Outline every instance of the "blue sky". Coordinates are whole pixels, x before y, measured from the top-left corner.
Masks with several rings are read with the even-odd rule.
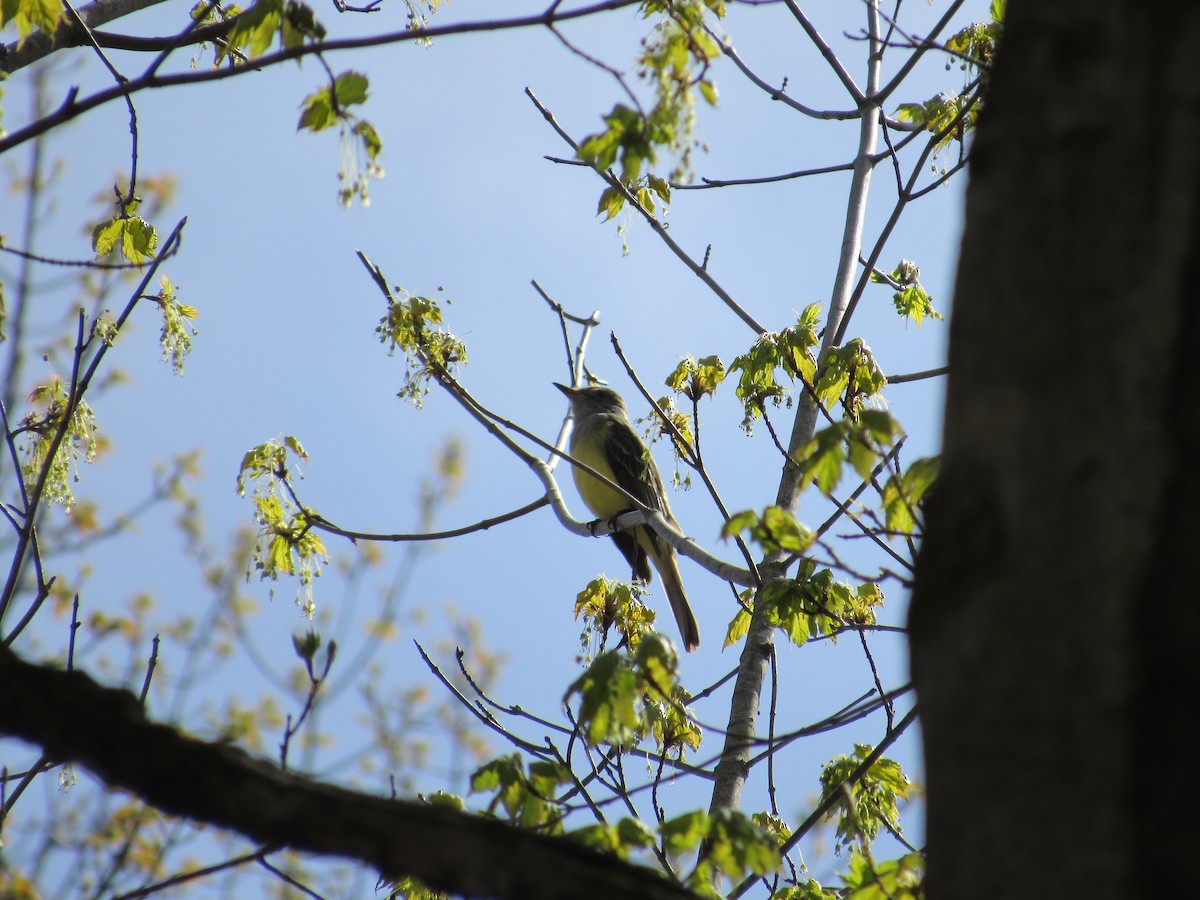
[[[529,86],[577,139],[593,132],[620,95],[612,78],[573,55],[545,30],[439,39],[430,48],[402,45],[331,56],[334,71],[354,68],[371,76],[371,97],[362,110],[384,139],[386,179],[372,185],[369,210],[336,205],[337,139],[296,133],[299,103],[324,77],[314,60],[211,84],[138,95],[142,173],[172,173],[180,183],[175,207],[154,222],[164,236],[181,214],[189,217],[182,253],[163,268],[200,314],[195,348],[182,378],[160,363],[154,310],[143,308],[111,360],[130,375],[129,383],[94,403],[115,452],[84,474],[79,492],[116,507],[145,488],[151,463],[198,446],[205,476],[198,486],[210,541],[220,546],[252,510],[233,490],[238,464],[246,448],[282,434],[298,435],[312,456],[300,488],[305,501],[347,528],[396,532],[412,529],[420,480],[448,436],[464,441],[468,471],[458,500],[439,517],[443,528],[467,524],[535,500],[539,483],[445,397],[433,394],[420,412],[396,400],[404,365],[387,354],[372,334],[384,305],[354,253],[361,248],[395,282],[418,294],[445,288],[448,326],[470,346],[462,380],[484,404],[552,441],[566,408],[551,381],[567,379],[558,324],[528,283],[534,278],[572,312],[601,312],[588,366],[626,394],[633,392],[607,344],[611,329],[646,383],[659,385],[681,355],[718,354],[727,364],[755,338],[640,222],[631,220],[624,240],[593,215],[602,184],[590,171],[543,160],[571,154],[522,93]],[[573,597],[598,571],[621,575],[620,558],[608,543],[569,536],[545,510],[517,522],[430,549],[408,583],[405,603],[432,611],[424,623],[404,631],[380,658],[396,683],[429,678],[408,639],[446,637],[445,603],[481,620],[488,646],[509,657],[496,697],[552,716],[577,667]],[[768,328],[783,329],[808,302],[828,302],[843,224],[848,175],[835,174],[769,185],[676,193],[668,218],[671,235],[699,259],[711,243],[710,273]],[[853,155],[857,125],[809,121],[769,99],[722,60],[714,71],[722,102],[702,111],[697,131],[710,148],[694,160],[698,177],[751,177],[843,162]],[[88,257],[80,212],[129,165],[127,113],[111,103],[54,134],[49,150],[64,166],[54,182],[55,212],[44,224],[37,252],[56,257]],[[83,608],[117,607],[140,590],[154,594],[163,621],[205,603],[203,586],[165,512],[149,517],[135,533],[97,549]],[[734,7],[725,26],[754,70],[812,106],[847,107],[838,83],[781,6]],[[763,428],[746,437],[729,387],[704,407],[705,456],[731,510],[772,503],[781,464]],[[791,728],[820,718],[871,687],[870,673],[853,640],[782,652],[780,720]],[[885,269],[914,258],[938,307],[947,313],[960,224],[962,178],[910,207],[881,259]],[[872,287],[850,330],[867,341],[888,373],[910,372],[945,362],[946,323],[906,324],[894,314],[888,289]],[[681,565],[704,636],[703,648],[682,662],[684,682],[697,690],[737,664],[719,643],[734,610],[729,591],[686,560]],[[789,758],[785,815],[806,812],[824,760],[883,733],[879,717],[864,727],[814,740]],[[244,590],[260,604],[254,639],[278,667],[291,665],[291,633],[305,626],[291,602],[292,586],[251,583]],[[936,452],[940,437],[940,386],[922,383],[890,387],[886,400],[909,433],[906,460]],[[629,72],[646,23],[622,11],[563,29],[578,46]],[[863,4],[805,4],[860,85],[864,79]],[[712,552],[735,558],[717,538],[721,519],[700,490],[671,498],[682,527]],[[236,658],[215,673],[206,697],[250,700],[271,687],[256,667]],[[894,105],[961,87],[962,74],[931,53]],[[355,18],[317,9],[335,34],[402,28],[402,9]],[[896,199],[895,175],[880,166],[873,181],[866,236],[868,247]],[[157,34],[176,29],[188,5],[170,2],[120,24],[132,33]],[[58,98],[70,84],[104,85],[96,63],[77,50],[53,77]],[[901,683],[907,666],[901,642],[880,637],[875,643],[886,682]],[[20,75],[5,85],[5,125],[13,131],[24,122],[28,79]],[[902,9],[908,31],[921,34],[946,6],[911,2]],[[434,17],[439,24],[489,15],[483,4],[454,0]],[[329,761],[365,739],[349,713],[336,721],[340,745],[322,758]],[[0,208],[0,229],[12,244],[19,233],[20,204],[11,196]],[[47,328],[59,323],[72,298],[62,289],[35,316]],[[815,526],[830,510],[808,491],[799,517]],[[45,653],[58,651],[66,630],[50,622],[38,635]],[[893,587],[884,620],[902,625],[905,598]],[[318,605],[339,603],[336,578],[318,582]],[[723,725],[728,707],[722,699],[703,708],[702,720]],[[164,682],[179,669],[169,639],[160,654]],[[915,766],[917,749],[911,740],[896,755]],[[761,784],[751,783],[747,806],[762,806]],[[505,4],[506,15],[541,9],[537,4]],[[113,54],[130,73],[146,61]],[[19,148],[4,161],[22,164],[29,148]],[[962,19],[987,15],[981,0]],[[39,377],[46,367],[33,360],[26,376]],[[402,552],[389,547],[387,573]],[[584,517],[572,486],[567,501]],[[657,588],[649,600],[665,616]],[[366,592],[360,620],[374,602]]]

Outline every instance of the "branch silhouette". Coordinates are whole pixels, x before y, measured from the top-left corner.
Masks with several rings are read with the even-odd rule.
[[[166,813],[231,829],[268,846],[286,846],[309,853],[361,860],[391,879],[408,874],[436,889],[462,895],[533,900],[568,897],[673,900],[695,896],[650,870],[589,849],[569,839],[523,830],[496,820],[437,805],[360,793],[283,771],[275,765],[223,742],[206,742],[149,719],[133,693],[99,685],[86,674],[23,661],[8,648],[0,647],[0,680],[23,688],[0,692],[0,732],[41,745],[50,759],[78,763],[112,786],[127,790]]]

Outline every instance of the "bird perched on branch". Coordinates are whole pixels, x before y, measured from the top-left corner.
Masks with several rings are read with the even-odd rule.
[[[618,393],[606,387],[572,388],[554,383],[569,398],[575,423],[570,445],[571,456],[606,477],[644,505],[659,512],[675,530],[682,531],[671,513],[657,466],[629,420],[624,401]],[[611,537],[631,567],[635,579],[646,584],[651,580],[650,562],[658,572],[687,651],[692,652],[699,647],[699,629],[682,584],[675,550],[646,523],[627,530],[612,532]],[[598,519],[607,520],[634,508],[627,497],[580,468],[573,467],[574,479],[582,500]]]

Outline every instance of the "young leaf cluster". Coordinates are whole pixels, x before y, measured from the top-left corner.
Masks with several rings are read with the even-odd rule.
[[[688,354],[678,363],[676,367],[666,378],[665,384],[674,391],[685,396],[695,404],[704,396],[712,396],[727,374],[725,367],[718,356],[712,355],[697,360]]]
[[[94,412],[83,398],[76,398],[69,414],[70,393],[60,376],[54,375],[50,379],[34,388],[28,397],[32,410],[21,420],[18,430],[23,435],[22,448],[24,456],[22,475],[28,489],[32,490],[45,467],[44,499],[59,504],[69,511],[75,503],[71,484],[79,481],[77,466],[80,461],[90,463],[95,459],[99,446]],[[64,436],[51,457],[50,451],[66,418]]]
[[[649,111],[619,103],[604,117],[605,129],[583,140],[577,151],[578,158],[602,170],[619,167],[619,180],[647,211],[654,213],[656,197],[664,203],[670,203],[670,180],[678,180],[688,171],[695,117],[696,92],[710,105],[717,105],[717,86],[706,76],[709,64],[722,52],[705,24],[706,11],[719,18],[726,14],[722,0],[650,0],[642,7],[645,17],[658,17],[658,24],[644,43],[644,51],[638,62],[638,75],[653,87],[655,102]],[[626,197],[622,189],[611,185],[602,192],[597,211],[610,220],[622,210]],[[656,164],[660,150],[674,154],[677,162],[668,177],[643,172],[646,166]]]
[[[926,130],[935,133],[945,132],[935,148],[935,156],[953,141],[965,144],[967,136],[975,129],[981,107],[979,96],[986,89],[992,64],[1003,29],[1006,0],[992,0],[989,10],[991,21],[967,25],[947,41],[945,46],[951,57],[945,68],[950,69],[956,59],[974,83],[971,89],[961,93],[942,92],[922,103],[908,103],[899,105],[896,115],[901,120],[925,126]]]
[[[824,888],[815,880],[811,879],[798,885],[789,887],[772,895],[772,900],[924,900],[924,855],[919,852],[911,852],[897,859],[878,862],[868,855],[855,849],[850,855],[847,872],[841,874],[843,888]]]
[[[713,886],[715,873],[737,881],[749,875],[764,876],[780,869],[780,834],[761,813],[751,817],[737,811],[723,810],[712,813],[697,810],[663,822],[654,830],[638,818],[626,816],[614,822],[600,822],[570,831],[567,835],[585,845],[627,860],[632,854],[660,845],[665,853],[675,858],[694,854],[704,845],[704,854],[684,883],[703,897],[719,897]],[[561,787],[576,783],[569,767],[553,762],[537,761],[524,765],[520,756],[514,753],[494,760],[477,769],[471,779],[471,792],[492,794],[484,815],[503,815],[512,823],[552,834],[561,834],[564,808],[555,798]],[[437,900],[445,895],[430,891],[409,877],[395,884],[391,898],[419,898]],[[463,809],[461,799],[444,794],[440,801]]]
[[[839,894],[847,900],[924,900],[924,878],[925,862],[924,855],[919,852],[911,852],[897,859],[877,863],[864,853],[855,851],[850,856],[848,870],[842,877],[846,892]]]
[[[856,845],[861,849],[868,848],[881,829],[899,832],[898,800],[908,798],[914,789],[899,764],[885,757],[876,760],[856,782],[848,784],[849,777],[873,751],[872,746],[856,744],[853,756],[837,756],[822,769],[822,800],[836,798],[829,817],[837,817],[836,839],[839,847]]]
[[[339,130],[340,163],[338,175],[340,180],[339,199],[343,206],[348,206],[357,198],[364,207],[370,206],[369,180],[382,178],[384,174],[380,161],[383,147],[379,134],[371,123],[349,111],[349,107],[365,103],[368,95],[369,82],[364,74],[348,70],[305,98],[297,130],[306,130],[316,133],[336,126]]]
[[[962,29],[946,42],[946,48],[961,59],[963,67],[971,71],[982,71],[986,73],[993,61],[998,43],[1002,32],[1006,4],[1005,0],[992,0],[989,9],[991,21],[971,24]]]
[[[722,897],[714,886],[714,876],[718,873],[736,882],[749,874],[760,876],[776,872],[782,862],[777,835],[752,818],[739,811],[723,809],[711,813],[697,810],[666,821],[661,827],[663,845],[668,854],[677,856],[696,851],[703,845],[704,849],[695,869],[686,880],[686,886],[704,897]]]
[[[902,260],[896,269],[887,277],[872,272],[872,281],[879,283],[888,283],[896,289],[892,299],[897,312],[902,318],[910,319],[920,326],[926,317],[940,320],[944,318],[933,306],[932,296],[927,293],[919,280],[920,271],[916,264],[907,260]]]
[[[569,688],[564,699],[568,702],[577,695],[580,700],[576,718],[583,735],[593,745],[606,743],[627,746],[635,744],[649,735],[657,739],[660,751],[677,749],[681,754],[684,746],[698,746],[699,732],[673,724],[687,718],[682,706],[688,696],[679,689],[677,677],[677,655],[669,641],[654,633],[646,633],[634,651],[613,650],[601,653]],[[677,719],[659,704],[679,707]]]
[[[591,642],[593,635],[605,635],[610,627],[615,627],[623,645],[636,651],[645,636],[652,633],[656,615],[640,598],[642,591],[633,585],[601,576],[592,580],[577,596],[575,606],[575,616],[577,620],[583,615],[586,626],[581,638],[581,644],[586,648]]]
[[[875,609],[884,603],[884,592],[875,582],[864,582],[855,587],[848,583],[835,580],[832,570],[825,568],[817,571],[814,562],[805,560],[797,577],[774,579],[760,589],[754,602],[768,605],[767,620],[786,635],[797,647],[814,638],[834,635],[847,625],[873,625],[876,620]],[[743,607],[736,613],[727,630],[725,646],[730,646],[741,640],[749,631],[752,609]]]
[[[443,313],[438,302],[426,297],[412,295],[400,290],[401,299],[389,296],[387,312],[375,330],[380,342],[388,346],[389,355],[400,349],[406,360],[405,381],[397,396],[420,408],[429,390],[428,385],[429,379],[453,374],[458,365],[467,363],[466,345],[451,333],[441,328]]]
[[[673,487],[685,489],[690,486],[690,473],[681,472],[679,463],[691,456],[687,449],[695,444],[691,416],[676,406],[674,396],[661,396],[655,401],[659,409],[674,428],[674,432],[665,424],[659,414],[652,411],[646,416],[635,421],[640,425],[644,425],[643,433],[648,443],[653,443],[663,436],[668,438],[674,450],[675,468],[673,475]]]
[[[654,847],[657,842],[657,835],[639,819],[624,817],[614,824],[601,822],[569,832],[571,837],[594,849],[612,854],[622,859],[628,859],[633,851]]]
[[[831,408],[839,402],[850,417],[855,418],[863,409],[867,400],[880,392],[886,384],[886,379],[868,345],[859,337],[839,347],[831,347],[823,361],[821,373],[815,387],[816,398],[827,408]]]
[[[750,538],[761,546],[767,555],[786,554],[802,554],[808,550],[814,539],[813,533],[799,523],[791,513],[782,507],[770,506],[765,509],[761,515],[752,510],[745,510],[730,517],[722,527],[721,538],[729,538],[748,530]]]
[[[867,479],[901,433],[899,424],[887,411],[863,409],[856,419],[846,418],[816,432],[814,436],[795,456],[799,467],[802,488],[811,482],[815,482],[819,489],[827,494],[832,492],[841,478],[844,464],[849,463],[861,478]]]
[[[768,401],[778,407],[786,398],[790,406],[789,390],[777,378],[780,369],[793,383],[798,377],[805,385],[812,385],[817,366],[814,348],[819,345],[818,330],[821,320],[821,308],[819,304],[810,304],[800,314],[796,325],[779,332],[768,332],[760,335],[748,351],[734,359],[728,368],[729,373],[740,372],[736,394],[743,404],[745,413],[742,426],[749,433],[762,414]]]
[[[153,257],[157,244],[157,234],[153,226],[141,218],[127,211],[95,226],[92,235],[93,247],[97,260],[103,260],[115,254],[135,265],[143,265]]]
[[[215,64],[220,65],[223,61],[248,60],[262,55],[272,48],[278,39],[280,49],[293,49],[303,45],[305,41],[318,41],[323,39],[327,32],[309,5],[291,0],[257,0],[248,10],[240,11],[224,42],[219,45],[216,54]],[[226,15],[233,14],[227,8]]]
[[[281,575],[299,577],[296,602],[305,616],[311,618],[315,612],[312,582],[320,573],[329,556],[319,536],[312,528],[314,510],[299,507],[287,487],[291,477],[292,455],[300,462],[307,462],[308,455],[296,438],[288,435],[281,440],[272,440],[252,448],[245,453],[239,469],[236,488],[243,497],[248,484],[252,484],[252,495],[255,508],[255,521],[259,529],[251,563],[261,579],[277,580]]]
[[[170,362],[174,374],[181,375],[183,371],[184,361],[191,351],[192,338],[197,334],[197,330],[189,323],[199,315],[195,307],[180,303],[176,295],[176,288],[165,274],[160,280],[160,292],[152,298],[157,301],[161,309],[163,321],[160,333],[160,343],[163,353],[162,360]]]
[[[559,786],[574,783],[574,777],[569,768],[559,763],[540,761],[530,762],[526,770],[519,754],[512,754],[491,761],[477,770],[471,777],[471,790],[478,793],[489,792],[495,794],[487,807],[488,814],[493,815],[501,809],[510,821],[524,827],[537,828],[548,833],[562,833],[563,810],[553,799]]]

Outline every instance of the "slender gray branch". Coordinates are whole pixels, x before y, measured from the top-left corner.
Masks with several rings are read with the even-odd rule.
[[[257,57],[243,65],[159,75],[155,64],[140,77],[81,98],[74,88],[57,110],[0,139],[0,154],[104,104],[146,90],[228,79],[313,55],[431,39],[451,35],[524,29],[582,18],[635,5],[642,0],[603,0],[591,5],[561,12],[555,2],[544,13],[507,19],[478,20],[450,25],[399,31],[361,37],[310,43]],[[0,57],[0,71],[10,71],[4,59]]]
[[[665,226],[639,202],[637,198],[621,180],[611,173],[589,166],[611,186],[622,193],[627,203],[640,213],[650,227],[677,257],[720,298],[731,311],[757,334],[762,334],[767,330],[725,290],[708,272],[704,265],[698,262],[670,237]],[[555,117],[527,87],[525,92],[549,124],[572,149],[578,150],[578,143],[560,126]]]
[[[158,4],[164,0],[97,0],[82,7],[77,11],[83,27],[71,19],[64,19],[52,36],[38,30],[29,35],[23,43],[16,41],[0,47],[0,70],[11,74],[63,48],[78,46],[87,42],[86,31]]]

